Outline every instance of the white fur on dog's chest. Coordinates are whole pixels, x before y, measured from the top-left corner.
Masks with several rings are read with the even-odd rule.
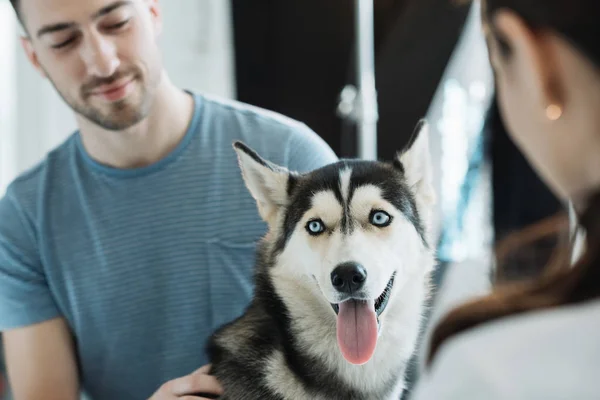
[[[283,355],[280,351],[276,350],[269,359],[266,364],[266,377],[267,383],[271,390],[285,398],[291,400],[331,400],[321,396],[316,397],[305,390],[302,383],[298,381],[297,377],[290,371],[285,360]]]
[[[266,377],[267,383],[270,389],[282,396],[287,400],[338,400],[323,396],[317,396],[307,392],[302,384],[288,367],[283,355],[280,351],[275,351],[266,363]],[[399,398],[404,386],[401,380],[392,394],[387,399],[377,399],[373,398],[373,400],[396,400]]]

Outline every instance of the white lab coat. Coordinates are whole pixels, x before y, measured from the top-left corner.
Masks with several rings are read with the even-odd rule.
[[[600,400],[600,299],[589,303],[564,307],[511,317],[486,324],[451,338],[441,346],[430,370],[426,370],[414,388],[408,400]]]
[[[600,299],[583,304],[564,306],[548,310],[532,312],[500,319],[469,330],[447,340],[440,348],[430,369],[423,370],[408,400],[600,400]],[[450,308],[449,303],[457,304],[471,296],[467,295],[456,296],[456,288],[461,286],[461,278],[456,272],[447,283],[445,298],[453,298],[445,303],[444,312]],[[585,235],[579,232],[575,241],[574,262],[581,254]],[[471,289],[472,295],[482,294],[490,288],[482,285],[478,290]],[[476,270],[471,263],[457,270],[463,273]],[[429,350],[425,344],[424,354]]]

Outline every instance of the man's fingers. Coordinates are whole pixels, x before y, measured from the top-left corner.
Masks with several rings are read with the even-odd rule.
[[[212,399],[204,397],[190,396],[185,396],[183,397],[178,397],[178,400],[212,400]]]
[[[174,379],[163,384],[150,400],[175,400],[176,397],[179,400],[211,400],[223,394],[223,389],[215,377],[208,374],[212,365],[208,364],[201,367],[189,375]]]
[[[189,395],[195,393],[207,393],[222,394],[223,390],[217,379],[212,376],[196,371],[190,375],[175,379],[170,382],[171,389],[170,391],[175,395],[180,396]]]
[[[208,364],[203,366],[194,372],[193,374],[208,374],[210,370],[212,365],[210,364]]]

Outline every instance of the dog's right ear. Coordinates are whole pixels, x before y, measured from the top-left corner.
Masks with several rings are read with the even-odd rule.
[[[288,204],[288,194],[287,190],[290,173],[286,168],[276,165],[260,157],[256,152],[240,141],[235,141],[233,146],[237,154],[239,163],[245,183],[252,196],[256,201],[259,212],[262,218],[269,224],[273,222],[278,209]]]

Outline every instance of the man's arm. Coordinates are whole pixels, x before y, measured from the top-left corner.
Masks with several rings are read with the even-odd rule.
[[[72,339],[67,325],[62,318],[56,318],[29,326],[8,330],[3,333],[5,360],[11,391],[15,400],[35,400],[39,399],[52,400],[78,400],[79,396],[78,376]]]
[[[9,382],[15,400],[35,400],[39,399],[56,400],[79,400],[78,387],[78,380],[74,349],[69,329],[56,304],[46,278],[46,272],[40,256],[39,243],[35,213],[35,181],[27,181],[16,186],[10,186],[5,196],[0,199],[0,327]]]

